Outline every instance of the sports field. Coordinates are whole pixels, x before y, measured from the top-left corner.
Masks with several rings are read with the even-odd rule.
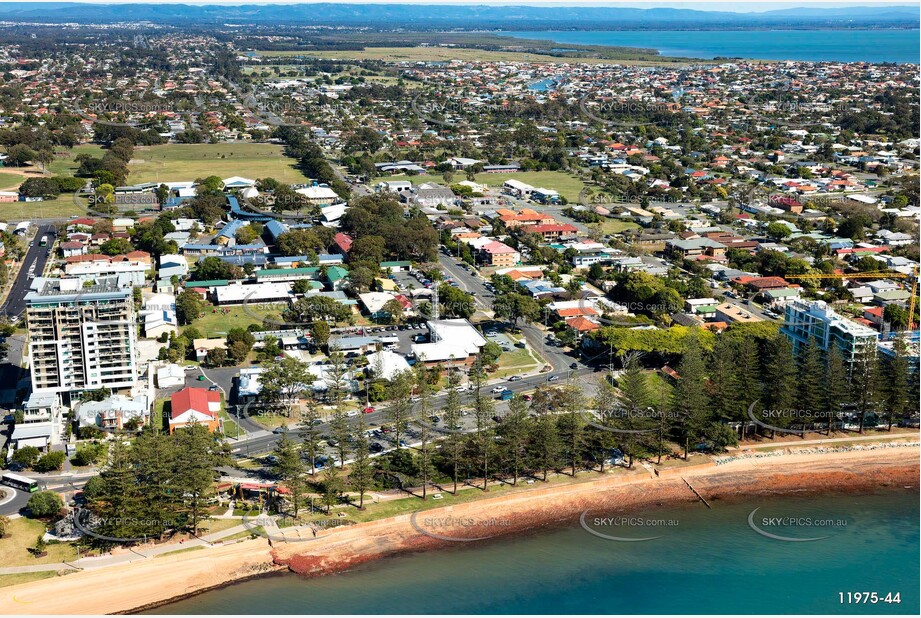
[[[222,177],[241,176],[253,179],[271,177],[286,183],[306,182],[306,177],[294,168],[294,160],[284,155],[282,145],[242,142],[237,143],[203,144],[170,144],[136,147],[129,168],[128,182],[132,184],[147,182],[193,180],[213,175]],[[71,149],[69,157],[56,159],[48,168],[52,173],[58,175],[72,175],[78,167],[74,159],[80,154],[103,155],[105,151],[101,147],[93,145],[82,145]]]
[[[129,183],[190,180],[214,175],[224,178],[237,175],[253,179],[271,177],[286,183],[306,182],[307,178],[294,168],[295,161],[285,156],[281,146],[255,143],[223,143],[219,144],[172,144],[135,148],[134,157],[129,163]]]

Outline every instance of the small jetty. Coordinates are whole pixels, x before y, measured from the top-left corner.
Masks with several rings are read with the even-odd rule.
[[[688,480],[681,476],[682,479],[688,487],[696,496],[708,509],[712,509],[712,507],[708,501],[692,486]]]

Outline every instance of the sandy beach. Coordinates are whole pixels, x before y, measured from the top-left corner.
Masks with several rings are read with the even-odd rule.
[[[310,577],[347,570],[355,565],[401,553],[451,546],[459,542],[534,531],[544,527],[576,524],[584,511],[607,515],[636,511],[652,514],[658,506],[697,502],[718,509],[721,501],[738,500],[750,501],[757,496],[841,492],[867,493],[886,489],[919,492],[919,450],[916,444],[873,450],[791,454],[780,457],[741,459],[717,466],[713,463],[666,469],[659,474],[606,475],[576,483],[542,487],[540,483],[480,500],[320,532],[315,541],[296,543],[276,543],[274,548],[263,538],[201,550],[153,558],[123,566],[95,569],[0,589],[0,614],[92,614],[125,613],[285,568]],[[86,590],[99,590],[98,594],[88,595]]]

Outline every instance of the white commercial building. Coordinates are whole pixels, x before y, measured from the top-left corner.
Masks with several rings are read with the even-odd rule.
[[[429,364],[440,363],[463,364],[470,364],[487,341],[467,319],[446,319],[444,320],[431,320],[427,322],[430,338],[430,343],[412,344],[411,349],[417,360]]]

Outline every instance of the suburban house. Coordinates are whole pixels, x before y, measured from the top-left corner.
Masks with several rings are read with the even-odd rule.
[[[672,257],[696,260],[707,259],[718,261],[725,260],[726,245],[706,237],[701,238],[687,239],[674,239],[666,241],[666,252]]]
[[[59,394],[48,390],[33,390],[28,399],[23,403],[22,421],[16,422],[10,438],[10,445],[17,450],[27,446],[33,446],[43,451],[52,445],[60,444],[64,441],[65,425],[63,411]]]
[[[340,232],[335,234],[334,239],[333,238],[335,252],[345,256],[347,256],[351,248],[353,240],[348,234]]]
[[[171,407],[169,423],[170,434],[178,428],[185,427],[195,424],[200,424],[207,427],[211,433],[221,428],[219,413],[221,408],[221,397],[219,392],[202,388],[188,387],[173,394],[171,398]]]
[[[130,421],[134,420],[139,426],[148,424],[150,417],[150,404],[146,395],[140,395],[134,398],[118,394],[114,394],[101,401],[90,401],[80,402],[75,410],[75,414],[81,427],[94,426],[109,430],[121,430]]]

